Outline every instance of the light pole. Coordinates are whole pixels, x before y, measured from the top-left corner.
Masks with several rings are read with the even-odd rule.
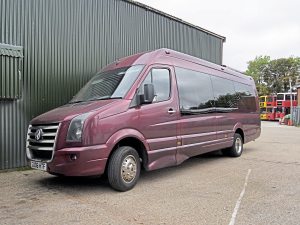
[[[291,77],[289,77],[289,81],[290,91],[290,119],[293,124],[292,110],[293,110],[292,106],[293,108],[293,103],[292,88],[292,81]]]

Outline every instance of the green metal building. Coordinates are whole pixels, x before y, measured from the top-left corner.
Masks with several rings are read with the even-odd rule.
[[[5,169],[25,166],[27,164],[25,154],[27,129],[29,121],[35,116],[65,103],[80,89],[89,78],[107,64],[121,57],[139,52],[165,47],[186,53],[218,64],[222,64],[222,53],[224,37],[186,22],[157,10],[134,1],[120,0],[0,0],[0,169]]]

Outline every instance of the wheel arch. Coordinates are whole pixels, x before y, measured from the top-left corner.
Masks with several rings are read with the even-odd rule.
[[[109,152],[108,159],[108,163],[113,153],[114,152],[120,147],[125,146],[129,146],[133,148],[137,151],[142,162],[141,164],[143,168],[147,170],[148,166],[148,155],[149,147],[145,140],[144,136],[136,130],[126,129],[127,130],[123,130],[119,131],[110,137],[107,143],[110,147],[111,151]],[[108,164],[107,162],[106,168],[105,171],[107,168]]]
[[[245,143],[244,131],[240,128],[237,128],[235,131],[235,133],[240,134],[242,138],[243,143]]]
[[[142,161],[142,166],[145,170],[147,168],[148,162],[148,156],[146,148],[144,145],[144,143],[135,137],[126,137],[122,139],[113,147],[113,148],[111,152],[109,157],[110,157],[112,153],[118,149],[120,147],[125,146],[129,146],[133,148],[138,152],[139,156]]]

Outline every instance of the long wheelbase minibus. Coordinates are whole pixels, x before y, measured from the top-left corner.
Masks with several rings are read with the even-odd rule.
[[[230,68],[212,63],[181,53],[168,49],[159,49],[154,51],[137,54],[123,58],[109,65],[96,74],[78,93],[69,103],[38,116],[31,121],[28,129],[27,146],[26,152],[32,168],[43,170],[58,176],[86,176],[107,174],[110,185],[118,191],[126,191],[134,187],[138,180],[142,168],[148,171],[180,164],[191,157],[208,152],[220,150],[226,155],[239,158],[243,151],[243,144],[254,140],[259,137],[261,130],[259,104],[255,84],[252,78]]]

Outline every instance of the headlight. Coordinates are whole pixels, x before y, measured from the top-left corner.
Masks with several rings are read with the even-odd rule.
[[[89,116],[90,113],[86,113],[81,115],[80,115],[72,119],[71,123],[70,123],[67,135],[67,139],[65,139],[69,142],[80,142],[82,138],[82,132],[85,119]]]

